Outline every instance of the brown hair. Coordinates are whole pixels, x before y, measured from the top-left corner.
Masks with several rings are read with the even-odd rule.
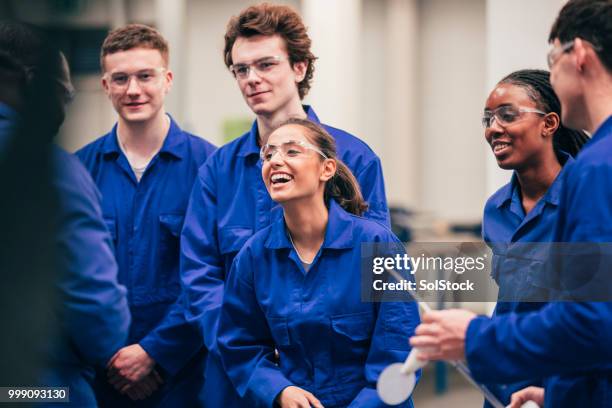
[[[324,200],[327,204],[331,198],[336,200],[341,207],[348,212],[360,216],[368,209],[368,205],[364,200],[358,183],[351,171],[344,162],[337,158],[336,142],[322,126],[307,119],[291,118],[278,125],[276,129],[289,125],[296,125],[305,129],[307,138],[328,158],[336,161],[337,169],[335,175],[326,182],[324,193]]]
[[[130,24],[111,31],[105,39],[102,46],[100,57],[100,63],[102,71],[105,71],[104,62],[104,57],[111,54],[136,48],[148,48],[158,50],[162,56],[164,62],[167,66],[169,62],[169,47],[167,42],[159,32],[155,29],[146,25],[140,24]]]
[[[307,67],[304,79],[298,85],[298,90],[301,100],[307,94],[310,88],[314,70],[314,62],[316,58],[310,50],[311,40],[300,16],[296,11],[287,6],[264,3],[249,7],[241,12],[238,16],[233,16],[228,23],[225,34],[224,61],[228,68],[233,64],[231,53],[234,43],[238,37],[250,37],[258,35],[272,36],[279,35],[284,41],[291,65],[300,62],[307,62]]]

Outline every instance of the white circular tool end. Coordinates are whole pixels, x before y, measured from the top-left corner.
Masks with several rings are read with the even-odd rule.
[[[528,401],[521,406],[521,408],[540,408],[540,406],[535,402],[531,400],[529,401]]]
[[[403,373],[402,371],[403,363],[394,363],[385,368],[378,379],[377,386],[377,391],[379,396],[383,402],[389,405],[397,405],[407,400],[412,393],[416,384],[416,377],[414,373]]]

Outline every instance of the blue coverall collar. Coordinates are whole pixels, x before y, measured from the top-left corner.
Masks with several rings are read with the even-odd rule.
[[[353,223],[352,216],[345,211],[335,200],[331,199],[329,207],[329,216],[324,241],[322,245],[322,249],[345,249],[354,247],[353,230]],[[292,245],[288,237],[284,217],[278,217],[276,221],[271,225],[271,229],[265,243],[265,248],[275,249],[292,248]]]
[[[255,120],[252,125],[247,137],[245,141],[242,145],[238,150],[237,155],[239,156],[246,157],[250,155],[255,155],[253,154],[259,155],[260,149],[257,142],[258,138],[258,132],[257,121]]]
[[[245,142],[238,151],[236,155],[243,157],[256,154],[259,155],[260,148],[258,145],[258,131],[257,120],[254,120]],[[310,105],[302,105],[308,119],[316,123],[321,124],[316,114]]]
[[[168,154],[182,160],[187,153],[186,150],[186,138],[181,129],[172,117],[168,114],[170,121],[170,126],[168,133],[160,150],[159,154]],[[122,152],[118,142],[117,131],[117,124],[115,124],[110,132],[105,139],[103,146],[102,151],[103,155],[114,154],[118,155]]]
[[[612,115],[611,115],[603,122],[593,134],[589,143],[590,144],[591,144],[602,138],[606,135],[608,135],[612,133]]]
[[[563,173],[569,163],[570,164],[575,161],[571,156],[565,152],[561,151],[558,153],[561,157],[561,163],[563,167],[550,187],[542,199],[546,202],[553,205],[558,206],[560,201],[560,196],[562,184]],[[514,201],[520,204],[520,200],[518,178],[514,171],[510,183],[503,187],[495,203],[498,209],[510,202]]]

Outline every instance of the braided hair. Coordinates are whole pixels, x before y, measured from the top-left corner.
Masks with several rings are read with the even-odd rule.
[[[510,84],[522,87],[526,91],[528,95],[537,105],[537,107],[547,113],[555,112],[561,118],[561,104],[550,83],[550,74],[548,71],[535,69],[525,69],[513,72],[502,79],[498,84]],[[583,146],[589,139],[588,135],[583,131],[575,130],[563,126],[561,122],[553,137],[553,148],[558,159],[560,160],[560,150],[575,157]]]

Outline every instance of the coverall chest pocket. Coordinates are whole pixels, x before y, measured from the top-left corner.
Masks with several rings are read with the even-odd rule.
[[[253,235],[253,229],[251,228],[239,226],[230,226],[228,227],[224,227],[219,230],[219,247],[221,254],[225,255],[230,254],[237,253],[251,236]]]
[[[163,278],[162,282],[165,286],[170,285],[178,284],[179,245],[181,229],[183,224],[184,216],[180,214],[159,214],[160,231],[160,235],[158,259],[160,267],[160,273]]]
[[[288,321],[287,317],[267,317],[268,323],[274,344],[280,355],[279,364],[281,370],[286,377],[296,385],[304,385],[310,383],[309,373],[312,368],[306,358],[301,352],[304,346],[298,342],[292,342],[290,335]]]
[[[499,292],[498,297],[499,301],[540,302],[548,301],[549,296],[549,288],[546,282],[546,263],[540,260],[521,257],[511,254],[495,254],[493,262],[493,276],[499,287]]]
[[[332,351],[332,360],[337,362],[335,369],[338,377],[348,380],[352,380],[356,376],[361,376],[363,370],[358,367],[363,368],[368,353],[375,321],[373,312],[359,312],[361,313],[348,314],[331,316],[331,320],[332,338],[330,339]]]

